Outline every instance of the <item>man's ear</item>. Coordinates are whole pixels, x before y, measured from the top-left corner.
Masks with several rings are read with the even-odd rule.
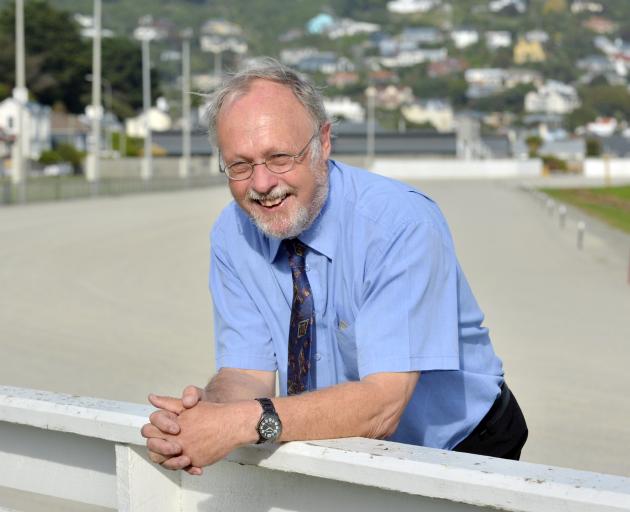
[[[329,158],[331,151],[331,146],[332,124],[328,121],[321,129],[320,137],[322,152],[322,156],[325,161]]]

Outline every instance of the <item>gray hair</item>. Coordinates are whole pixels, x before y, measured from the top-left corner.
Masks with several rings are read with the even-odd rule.
[[[248,92],[252,83],[257,80],[268,80],[289,87],[300,103],[304,106],[312,121],[314,130],[319,130],[330,121],[323,103],[323,97],[313,84],[299,76],[296,72],[272,58],[264,57],[255,61],[251,66],[244,69],[231,76],[217,91],[212,94],[206,114],[208,120],[209,136],[212,143],[217,145],[217,123],[220,110],[228,98]],[[316,137],[312,144],[311,154],[312,158],[317,158],[321,150],[320,138]]]

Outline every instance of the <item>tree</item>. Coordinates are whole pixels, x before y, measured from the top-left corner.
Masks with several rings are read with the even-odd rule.
[[[543,142],[541,137],[536,135],[531,135],[526,138],[525,142],[528,147],[529,151],[528,150],[529,157],[534,158],[538,156],[538,152]]]
[[[86,42],[82,40],[77,26],[69,13],[55,10],[44,0],[33,0],[25,4],[26,83],[29,91],[41,103],[52,105],[57,101],[61,101],[69,111],[77,113],[83,110],[81,98],[89,89],[89,85],[85,80],[85,75],[90,72],[90,50]],[[15,11],[14,3],[12,2],[0,12],[0,81],[4,87],[0,89],[11,90],[15,82],[14,65],[15,46],[14,41]]]

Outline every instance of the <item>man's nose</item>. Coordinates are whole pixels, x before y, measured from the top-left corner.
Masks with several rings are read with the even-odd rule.
[[[267,169],[267,168],[264,162],[252,164],[253,168],[253,173],[251,178],[252,182],[252,188],[259,193],[267,193],[278,184],[278,176]]]

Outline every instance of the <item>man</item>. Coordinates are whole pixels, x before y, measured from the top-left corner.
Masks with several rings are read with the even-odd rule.
[[[171,469],[185,469],[194,475],[243,444],[361,436],[518,459],[528,431],[517,403],[504,382],[501,362],[495,355],[479,309],[458,264],[446,222],[435,203],[412,187],[330,160],[331,128],[318,92],[289,69],[269,60],[260,67],[238,73],[215,95],[209,111],[211,136],[215,137],[234,201],[223,211],[212,231],[211,286],[215,311],[217,372],[205,389],[188,386],[180,399],[150,396],[151,403],[159,408],[142,429],[152,461]],[[279,398],[275,395],[276,371],[279,377]]]

